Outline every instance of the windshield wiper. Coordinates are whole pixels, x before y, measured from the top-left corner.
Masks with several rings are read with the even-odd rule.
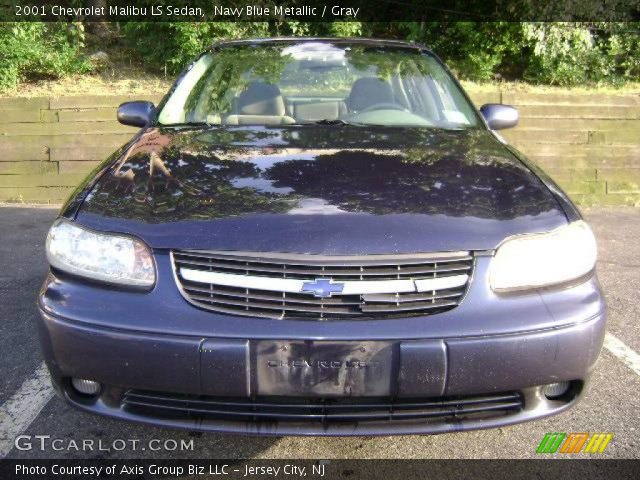
[[[322,125],[350,125],[361,126],[362,124],[351,122],[341,119],[323,119],[312,122],[313,124]]]
[[[183,122],[167,124],[161,124],[162,127],[210,127],[214,125],[210,123],[205,121],[199,121],[197,122]]]

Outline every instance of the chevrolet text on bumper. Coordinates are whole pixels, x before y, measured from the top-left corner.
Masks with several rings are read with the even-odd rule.
[[[126,420],[187,429],[274,435],[358,435],[436,433],[502,426],[551,415],[569,408],[582,396],[602,346],[606,318],[604,303],[595,274],[596,246],[592,232],[563,192],[542,172],[490,130],[515,125],[518,115],[508,107],[488,104],[479,115],[442,64],[425,48],[393,41],[330,39],[239,40],[216,45],[195,60],[158,107],[142,102],[124,104],[119,111],[120,121],[143,129],[79,187],[49,231],[47,253],[51,269],[39,296],[41,340],[45,358],[58,392],[77,408]]]

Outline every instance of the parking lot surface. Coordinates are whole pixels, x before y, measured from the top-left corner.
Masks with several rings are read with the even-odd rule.
[[[611,432],[615,436],[601,457],[640,458],[640,417],[637,413],[640,406],[640,366],[638,362],[640,343],[640,208],[588,209],[583,212],[594,229],[599,242],[598,272],[608,303],[609,314],[607,338],[585,399],[566,413],[538,421],[500,429],[432,436],[330,438],[279,437],[275,438],[193,433],[156,428],[98,417],[75,410],[53,395],[43,373],[36,329],[37,310],[35,302],[38,290],[48,268],[44,253],[44,241],[47,230],[58,210],[48,208],[0,206],[0,348],[2,355],[0,366],[0,455],[9,458],[351,458],[534,458],[539,444],[546,432]],[[14,447],[16,435],[25,435],[21,449]],[[76,449],[69,445],[70,439],[86,446]],[[41,441],[35,436],[50,436]],[[52,439],[65,439],[53,444]],[[123,439],[127,446],[121,449]]]

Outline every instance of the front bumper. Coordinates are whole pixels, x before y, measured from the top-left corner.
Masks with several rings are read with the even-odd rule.
[[[558,413],[571,406],[583,394],[584,384],[597,357],[604,332],[604,317],[600,316],[574,326],[519,335],[399,342],[393,344],[399,353],[396,382],[392,385],[394,401],[454,400],[496,395],[511,391],[521,396],[521,407],[513,409],[488,411],[486,415],[466,417],[461,410],[435,416],[429,414],[399,420],[378,418],[336,421],[315,411],[306,419],[304,415],[282,420],[276,417],[258,418],[247,416],[210,415],[196,409],[191,401],[191,412],[181,411],[179,415],[168,415],[165,408],[132,409],[124,400],[131,388],[148,392],[177,393],[187,399],[252,399],[253,393],[270,387],[255,383],[255,374],[248,364],[255,342],[245,340],[209,339],[142,334],[87,328],[43,313],[43,337],[48,365],[58,390],[70,404],[85,410],[122,419],[193,430],[280,435],[356,435],[438,433],[504,426]],[[104,385],[98,398],[88,398],[75,392],[68,381],[72,377],[94,379]],[[572,381],[570,393],[555,400],[546,399],[540,386],[561,381]],[[296,381],[290,381],[291,400],[295,397]]]
[[[201,311],[187,304],[167,280],[147,294],[110,290],[50,274],[40,296],[41,317],[40,332],[45,358],[58,391],[77,408],[118,418],[193,430],[280,435],[354,435],[438,433],[509,425],[561,412],[579,399],[602,346],[605,329],[605,308],[595,277],[571,288],[499,298],[490,293],[485,280],[489,259],[477,258],[472,284],[463,302],[451,311],[427,317],[353,322],[312,322],[241,318]],[[98,397],[80,396],[71,385],[71,377],[95,380],[104,386]],[[546,399],[542,386],[563,381],[572,382],[569,392],[558,399]],[[338,364],[336,373],[323,372],[316,363],[346,358],[357,361],[357,369]],[[143,398],[149,409],[131,404],[130,398]],[[337,406],[347,396],[358,405]],[[491,407],[480,412],[469,407],[487,404]],[[164,258],[158,259],[161,280]],[[337,409],[350,415],[331,415]],[[275,410],[289,415],[269,414]]]

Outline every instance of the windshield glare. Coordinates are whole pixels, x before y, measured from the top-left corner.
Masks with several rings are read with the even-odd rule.
[[[185,74],[163,107],[158,118],[159,124],[259,125],[264,126],[304,124],[367,125],[427,127],[454,129],[477,127],[478,123],[474,110],[449,75],[435,58],[416,49],[356,45],[343,45],[326,42],[305,42],[292,44],[226,46],[201,56]]]

